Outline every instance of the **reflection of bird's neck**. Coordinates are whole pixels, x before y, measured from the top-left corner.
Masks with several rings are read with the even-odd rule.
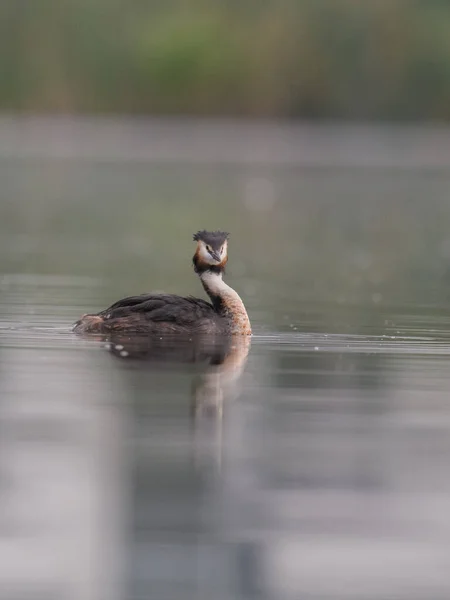
[[[225,352],[218,362],[211,362],[196,382],[193,391],[193,413],[196,417],[207,414],[221,417],[223,409],[222,403],[229,400],[239,392],[238,383],[245,367],[251,344],[251,337],[246,335],[237,335],[219,338],[220,342],[218,349]]]
[[[222,272],[215,272],[208,270],[200,273],[200,278],[204,288],[211,300],[215,310],[219,315],[229,319],[232,324],[232,333],[247,335],[251,335],[251,325],[244,305],[240,297],[236,291],[225,283],[222,278]]]

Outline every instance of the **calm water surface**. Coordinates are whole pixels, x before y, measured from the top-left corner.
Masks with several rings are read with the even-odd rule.
[[[1,151],[0,265],[0,599],[181,599],[248,600],[447,599],[450,595],[450,475],[450,370],[449,171],[444,164],[409,165],[402,138],[373,131],[374,140],[398,159],[394,168],[369,158],[363,166],[346,155],[345,165],[302,165],[304,137],[300,131],[287,165],[266,157],[258,161],[186,159],[185,154],[170,161],[141,157],[79,156],[26,155]],[[192,232],[204,226],[231,230],[229,281],[244,297],[255,331],[250,346],[202,348],[174,343],[156,347],[136,338],[82,339],[70,333],[70,325],[83,312],[97,310],[123,295],[155,290],[202,294],[190,265]],[[313,139],[315,151],[327,137],[323,130]],[[258,133],[270,150],[272,137],[265,131]]]

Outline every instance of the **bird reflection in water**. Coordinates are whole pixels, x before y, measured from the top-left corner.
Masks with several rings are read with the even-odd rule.
[[[117,334],[103,337],[102,341],[106,342],[105,347],[116,357],[125,361],[139,361],[150,366],[192,364],[200,369],[194,379],[191,392],[191,414],[196,419],[204,417],[222,418],[225,402],[237,394],[239,380],[244,370],[251,344],[251,336],[197,336],[193,337],[167,336],[162,337]]]

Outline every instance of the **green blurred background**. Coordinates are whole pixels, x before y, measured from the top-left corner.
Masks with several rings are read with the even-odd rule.
[[[215,115],[349,119],[419,120],[446,120],[450,118],[450,2],[446,0],[262,0],[152,0],[4,0],[0,5],[0,111],[84,112]]]

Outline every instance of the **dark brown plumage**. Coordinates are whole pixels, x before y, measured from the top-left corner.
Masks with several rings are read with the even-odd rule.
[[[74,331],[79,332],[85,331],[102,333],[109,331],[113,332],[124,331],[143,332],[153,334],[189,333],[193,328],[199,333],[224,333],[223,328],[212,305],[205,300],[166,294],[150,295],[144,294],[139,296],[127,297],[115,303],[108,308],[94,315],[85,315],[75,324]]]
[[[227,232],[217,231],[209,232],[205,230],[202,230],[193,235],[193,241],[201,241],[212,246],[214,250],[218,250],[229,237],[229,233]]]

